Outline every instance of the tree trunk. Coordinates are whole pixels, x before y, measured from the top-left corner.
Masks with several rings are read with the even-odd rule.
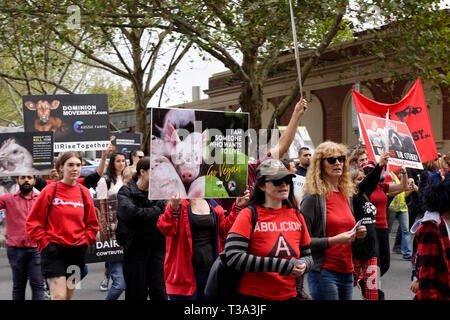
[[[262,127],[262,122],[261,118],[263,103],[262,85],[258,83],[254,83],[244,82],[241,88],[241,94],[239,98],[239,102],[241,107],[244,112],[250,112],[250,127],[258,132]]]
[[[141,148],[144,152],[144,154],[149,155],[149,150],[148,141],[148,137],[149,131],[147,128],[147,105],[148,101],[146,101],[144,93],[142,88],[142,84],[137,86],[133,82],[133,88],[135,99],[135,111],[136,121],[136,132],[142,132],[142,143]]]

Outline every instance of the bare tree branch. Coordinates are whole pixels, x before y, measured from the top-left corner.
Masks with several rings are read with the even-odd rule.
[[[169,68],[163,77],[154,85],[152,89],[146,96],[150,99],[157,91],[167,79],[173,72],[178,64],[184,56],[189,50],[191,48],[192,42],[189,42],[177,58]]]
[[[310,58],[306,62],[302,68],[301,72],[302,82],[305,79],[319,59],[328,47],[336,34],[340,30],[342,19],[345,13],[345,10],[340,11],[335,15],[332,26],[329,30],[326,36],[324,37],[319,45],[314,51]],[[299,83],[298,78],[287,97],[283,99],[283,100],[275,111],[271,119],[268,127],[270,128],[273,127],[274,122],[277,118],[279,120],[281,116],[285,113],[288,107],[291,106],[294,101],[299,94]]]
[[[44,79],[37,77],[26,78],[9,75],[2,72],[0,72],[0,77],[20,81],[25,81],[29,82],[34,81],[42,82],[50,84],[58,88],[67,93],[72,94],[73,94],[73,92],[65,87],[61,85],[60,85],[56,82],[50,80]]]

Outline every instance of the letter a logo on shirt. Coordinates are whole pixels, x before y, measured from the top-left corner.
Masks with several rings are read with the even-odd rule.
[[[268,256],[275,257],[291,257],[296,255],[295,252],[286,240],[282,235],[281,232],[274,246],[268,255]]]

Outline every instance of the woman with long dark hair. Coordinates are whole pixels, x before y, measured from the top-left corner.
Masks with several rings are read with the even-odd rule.
[[[249,203],[257,211],[257,220],[253,227],[251,207],[241,210],[228,235],[225,246],[227,265],[237,270],[243,271],[238,290],[242,300],[284,300],[293,299],[297,296],[296,285],[296,279],[309,270],[312,264],[309,246],[310,240],[308,231],[303,217],[294,198],[292,178],[295,176],[289,172],[281,161],[274,159],[267,159],[260,164],[256,171],[257,181]]]
[[[126,154],[119,152],[115,152],[111,154],[105,173],[98,183],[96,191],[97,193],[97,199],[100,199],[102,224],[107,229],[110,225],[106,199],[115,199],[120,188],[124,185],[123,176],[123,172],[126,167]],[[100,290],[104,291],[108,290],[109,277],[112,279],[112,283],[105,300],[117,300],[125,289],[125,283],[123,274],[122,261],[114,261],[105,261],[105,273],[100,285]],[[106,236],[109,232],[103,232]],[[100,239],[103,241],[107,239]]]

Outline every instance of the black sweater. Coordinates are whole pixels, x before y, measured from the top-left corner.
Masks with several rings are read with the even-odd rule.
[[[355,220],[358,221],[362,219],[362,225],[366,226],[367,232],[366,237],[361,241],[353,243],[353,259],[366,260],[378,255],[377,254],[376,237],[376,231],[375,227],[376,219],[376,208],[369,200],[371,195],[376,188],[380,180],[380,176],[383,168],[378,165],[362,180],[357,189],[357,193],[353,197],[353,203]]]

